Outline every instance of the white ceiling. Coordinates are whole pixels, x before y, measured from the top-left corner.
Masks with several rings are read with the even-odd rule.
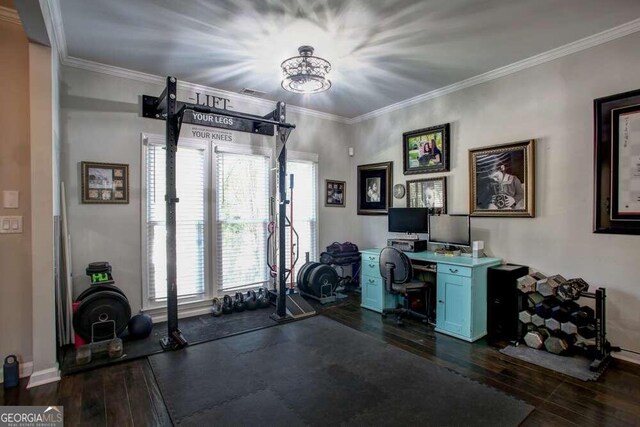
[[[59,0],[68,56],[162,76],[171,75],[190,82],[235,92],[248,88],[266,92],[265,98],[351,118],[522,60],[639,18],[640,8],[639,0],[326,0],[107,0]],[[328,92],[312,95],[292,95],[280,88],[280,62],[297,54],[297,47],[304,44],[315,46],[315,54],[332,62],[332,87]]]

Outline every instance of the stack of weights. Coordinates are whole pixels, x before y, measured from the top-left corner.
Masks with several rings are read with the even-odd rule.
[[[583,279],[575,279],[567,280],[559,274],[548,277],[538,272],[518,278],[518,289],[527,296],[527,308],[519,312],[519,320],[524,326],[524,343],[530,347],[561,355],[570,355],[577,352],[584,352],[595,346],[593,339],[596,335],[594,310],[590,307],[580,306],[577,302],[583,292],[587,292],[589,286]]]
[[[131,315],[131,309],[127,298],[123,291],[114,285],[114,281],[111,271],[111,267],[108,262],[95,262],[89,264],[86,270],[91,282],[89,288],[85,289],[75,300],[74,307],[73,324],[76,335],[76,346],[78,350],[76,354],[76,361],[80,364],[89,363],[93,354],[105,352],[112,358],[120,357],[122,353],[122,340],[118,337],[127,328]]]

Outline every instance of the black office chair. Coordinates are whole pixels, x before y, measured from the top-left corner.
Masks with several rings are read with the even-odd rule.
[[[390,314],[396,314],[396,324],[402,325],[402,319],[406,316],[412,317],[421,320],[425,323],[431,322],[430,288],[434,285],[428,282],[413,280],[413,269],[410,261],[406,254],[395,248],[391,247],[386,247],[380,252],[379,263],[380,273],[385,282],[385,287],[386,291],[392,294],[398,294],[404,296],[404,302],[403,306],[392,309],[383,309],[383,316]],[[421,313],[411,309],[412,302],[420,298],[426,303],[426,313]]]

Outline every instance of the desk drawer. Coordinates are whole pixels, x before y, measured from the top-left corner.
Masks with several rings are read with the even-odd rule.
[[[362,276],[381,277],[380,274],[378,257],[374,260],[370,260],[369,258],[374,256],[367,255],[362,256],[362,262],[361,266]]]
[[[366,261],[378,263],[379,259],[379,253],[374,253],[364,252],[366,253],[361,253],[361,258],[363,263]]]
[[[472,269],[468,267],[461,266],[449,264],[439,263],[437,267],[439,273],[449,274],[454,275],[466,277],[472,277]]]

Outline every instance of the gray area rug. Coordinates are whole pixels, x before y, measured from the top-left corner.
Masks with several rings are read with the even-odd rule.
[[[483,425],[518,426],[534,408],[504,393],[466,378],[451,371],[322,316],[317,316],[305,320],[235,336],[148,357],[173,422],[182,425],[242,425],[287,426],[318,425],[457,425],[462,426]]]
[[[591,372],[590,367],[591,361],[585,357],[579,356],[570,357],[557,355],[546,351],[533,349],[524,345],[514,346],[510,345],[499,351],[502,353],[519,359],[569,376],[584,381],[596,381],[602,372]]]

